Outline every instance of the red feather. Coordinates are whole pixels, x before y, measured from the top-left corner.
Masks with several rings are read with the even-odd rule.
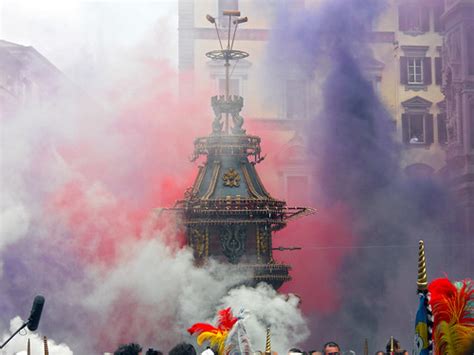
[[[430,303],[433,309],[433,314],[436,314],[435,321],[437,324],[441,321],[449,322],[452,316],[449,310],[449,301],[456,295],[457,291],[456,287],[453,284],[448,278],[440,278],[431,282],[428,288],[430,295]]]
[[[230,307],[227,308],[219,311],[218,313],[219,317],[218,322],[218,328],[222,330],[228,330],[232,329],[232,328],[238,320],[239,319],[233,316],[233,315]]]
[[[471,338],[466,334],[474,334],[474,319],[471,313],[470,304],[474,298],[474,288],[471,286],[472,280],[465,280],[459,283],[460,287],[456,287],[448,278],[442,278],[433,281],[428,287],[430,294],[430,305],[431,303],[434,319],[434,327],[433,337],[435,354],[443,354],[447,353],[451,354],[462,353],[464,348],[468,346]]]
[[[219,329],[215,327],[210,324],[204,323],[197,323],[186,330],[192,335],[195,333],[199,334],[203,332],[213,332],[217,333]]]
[[[226,331],[230,330],[234,326],[238,319],[232,315],[231,307],[218,311],[218,323],[217,327],[207,323],[197,323],[192,326],[187,330],[191,335],[195,333],[200,334],[204,332],[209,332],[216,333],[219,331]]]

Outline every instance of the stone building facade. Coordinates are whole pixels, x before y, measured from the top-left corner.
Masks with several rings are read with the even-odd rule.
[[[445,11],[442,16],[445,31],[442,52],[443,73],[442,84],[442,89],[446,99],[445,104],[447,128],[447,153],[445,174],[449,185],[455,193],[457,205],[456,216],[456,223],[461,229],[462,234],[474,236],[474,0],[445,0]]]

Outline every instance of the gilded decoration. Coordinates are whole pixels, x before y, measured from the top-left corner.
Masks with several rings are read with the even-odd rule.
[[[197,227],[193,227],[191,230],[191,235],[192,239],[193,247],[195,254],[198,258],[208,258],[209,242],[209,234],[207,228]]]
[[[265,229],[264,231],[259,227],[257,227],[256,241],[257,255],[257,259],[260,263],[262,256],[264,256],[268,254],[269,245],[268,240],[268,234]]]
[[[233,187],[239,187],[240,185],[240,181],[241,179],[239,174],[235,169],[231,168],[230,168],[224,173],[223,178],[224,182],[224,186]]]

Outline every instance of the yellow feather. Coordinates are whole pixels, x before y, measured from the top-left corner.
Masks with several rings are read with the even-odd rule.
[[[205,341],[209,341],[209,343],[210,347],[215,349],[216,348],[218,349],[218,353],[219,355],[223,355],[225,352],[225,343],[228,333],[227,331],[221,332],[223,331],[220,331],[216,332],[202,332],[197,338],[197,342],[200,347]]]
[[[454,323],[452,322],[448,323],[444,321],[441,321],[436,331],[438,342],[436,345],[437,351],[438,354],[449,355],[456,355],[465,353],[468,349],[473,339],[473,329],[472,327]]]

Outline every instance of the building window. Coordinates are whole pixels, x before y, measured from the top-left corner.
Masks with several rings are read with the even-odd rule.
[[[426,86],[432,84],[431,71],[431,58],[425,57],[426,58],[414,57],[400,57],[400,80],[401,84],[407,85],[406,89],[426,89],[425,85]]]
[[[381,62],[374,58],[373,54],[371,52],[367,52],[361,60],[363,72],[367,80],[371,82],[373,90],[378,94],[380,94],[380,86],[382,79],[382,75],[385,65],[385,64]]]
[[[408,81],[408,84],[423,84],[424,82],[423,71],[423,58],[407,58]]]
[[[433,143],[433,115],[429,113],[429,109],[433,103],[418,96],[417,96],[402,103],[405,110],[405,112],[402,116],[402,128],[403,142],[412,145],[428,145]]]
[[[411,89],[414,90],[427,90],[427,85],[432,84],[432,71],[431,58],[425,56],[426,53],[429,47],[425,46],[401,46],[405,56],[400,57],[400,83],[406,85],[407,90]]]
[[[289,119],[304,119],[306,116],[307,105],[307,101],[306,82],[303,80],[287,80],[286,85],[286,117]]]
[[[415,35],[423,33],[429,31],[429,10],[427,7],[416,4],[404,4],[399,6],[399,30],[409,34]]]
[[[424,114],[412,114],[407,116],[409,117],[408,124],[408,128],[409,144],[424,144],[425,142]]]
[[[402,114],[402,122],[403,138],[404,142],[413,145],[428,145],[433,143],[433,115],[429,114],[414,113],[410,114]]]
[[[233,95],[242,96],[241,94],[240,85],[240,79],[236,78],[232,78],[230,79],[229,80],[229,95]],[[219,78],[218,81],[218,89],[219,95],[225,95],[226,91],[226,79],[224,78]]]

